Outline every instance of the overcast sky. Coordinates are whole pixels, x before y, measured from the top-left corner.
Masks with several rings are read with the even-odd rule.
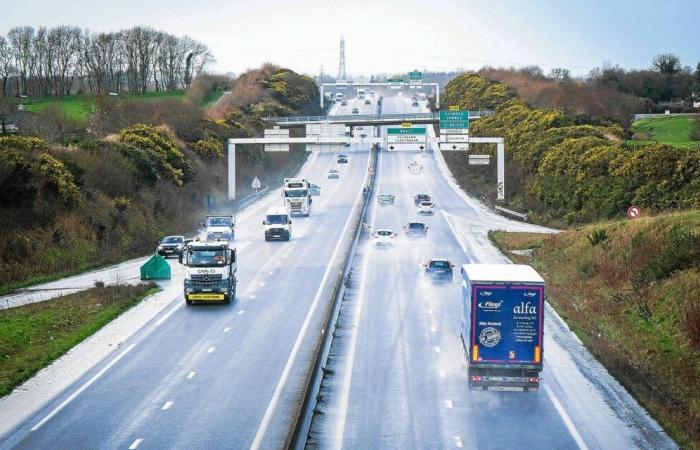
[[[695,66],[700,60],[700,0],[372,0],[301,0],[291,1],[267,0],[0,0],[0,35],[17,25],[75,25],[97,31],[112,31],[136,25],[148,25],[177,35],[186,34],[209,45],[217,61],[211,69],[221,72],[239,72],[269,61],[306,73],[317,74],[321,65],[326,73],[337,75],[339,38],[345,36],[347,70],[351,74],[403,72],[412,69],[446,70],[458,68],[475,69],[487,64],[495,66],[537,64],[548,70],[553,67],[565,67],[577,74],[583,74],[606,61],[629,68],[646,68],[656,53],[673,52],[680,56],[684,65]]]

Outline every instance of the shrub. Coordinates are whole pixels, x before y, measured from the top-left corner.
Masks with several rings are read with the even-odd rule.
[[[205,140],[200,140],[195,143],[192,148],[201,158],[206,160],[213,159],[224,159],[224,151],[222,143],[218,139],[214,138],[208,138]]]
[[[590,234],[586,236],[588,240],[592,246],[596,246],[607,240],[608,236],[606,229],[596,229]]]

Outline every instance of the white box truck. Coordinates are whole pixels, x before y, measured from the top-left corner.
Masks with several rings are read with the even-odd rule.
[[[234,239],[235,231],[235,215],[232,213],[211,213],[206,215],[206,220],[204,224],[206,228],[206,241],[214,241],[218,240],[229,241]]]

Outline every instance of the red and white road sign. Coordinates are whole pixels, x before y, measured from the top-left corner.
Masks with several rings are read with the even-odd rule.
[[[641,209],[637,206],[630,206],[627,211],[627,217],[631,219],[635,219],[639,217],[641,213]]]

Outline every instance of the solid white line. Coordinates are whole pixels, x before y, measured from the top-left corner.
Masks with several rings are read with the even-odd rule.
[[[173,405],[173,401],[168,401],[162,406],[161,410],[168,410]]]
[[[196,372],[195,371],[191,371],[187,376],[186,378],[188,379],[192,379],[196,374]]]
[[[440,353],[440,348],[439,346],[435,346],[434,349],[436,353]]]
[[[132,343],[120,354],[98,372],[89,380],[67,398],[50,413],[39,422],[35,426],[31,428],[31,432],[37,430],[53,417],[97,380],[129,352],[136,346]]]
[[[446,408],[451,409],[453,408],[453,404],[452,400],[445,400],[445,404]]]
[[[134,441],[129,448],[129,450],[136,450],[144,439],[140,438]]]
[[[255,299],[256,297],[256,295],[255,294],[251,294],[250,297],[251,299]]]
[[[438,371],[439,377],[444,379],[446,376],[446,372],[443,370]]]
[[[177,305],[173,307],[155,323],[155,327],[160,325],[171,316],[177,310],[182,306],[178,304],[179,305]]]
[[[362,265],[360,271],[360,278],[357,289],[358,295],[357,299],[354,303],[352,316],[353,320],[349,345],[345,358],[345,364],[341,373],[347,377],[343,380],[338,403],[339,418],[330,448],[341,450],[343,443],[344,433],[347,417],[347,412],[349,405],[349,395],[352,379],[353,369],[359,331],[359,324],[366,295],[366,279],[369,271],[368,268],[370,258],[366,255],[362,261]],[[376,180],[377,180],[376,191],[381,193],[380,186],[381,177],[379,175],[382,169],[382,154],[380,151],[376,171],[377,169]],[[376,214],[372,214],[367,224],[372,228],[375,226],[376,218]]]
[[[431,326],[430,329],[430,331],[434,333],[435,331],[436,333],[436,328],[435,326]]]
[[[428,314],[432,314],[433,313],[432,309],[429,309],[428,312]]]
[[[556,409],[577,445],[580,450],[588,450],[588,448],[569,416],[562,405],[556,397],[550,388],[545,383],[544,387],[545,391]]]
[[[264,282],[260,282],[259,285],[260,287],[265,286],[266,283],[263,281]]]
[[[223,331],[224,333],[228,333],[231,329],[231,327],[225,327]]]
[[[214,346],[210,347],[207,351],[207,353],[213,353],[216,349],[216,347],[212,347]]]
[[[463,447],[463,444],[460,436],[455,436],[454,438],[456,447],[461,448]]]
[[[244,314],[244,310],[239,310],[237,314],[240,315]]]
[[[331,272],[334,272],[332,262],[336,260],[337,254],[345,240],[339,238],[337,243],[310,308],[308,311],[301,329],[296,339],[289,357],[278,382],[275,387],[270,403],[269,403],[250,448],[252,450],[256,450],[261,448],[262,442],[282,392],[290,373],[313,316],[320,300]],[[340,236],[345,236],[353,217],[352,213],[349,214]],[[356,208],[362,197],[362,190],[358,190],[356,198],[351,210],[352,211]],[[364,180],[366,180],[366,174]]]

